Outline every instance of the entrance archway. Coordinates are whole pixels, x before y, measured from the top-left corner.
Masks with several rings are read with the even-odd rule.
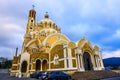
[[[84,62],[84,66],[85,70],[92,70],[93,69],[92,66],[93,66],[91,60],[90,54],[88,52],[84,52],[83,56]]]
[[[21,71],[22,73],[26,73],[27,69],[27,61],[23,61],[21,65]]]
[[[46,71],[47,69],[47,60],[43,60],[43,66],[42,64],[43,68],[43,71]]]
[[[41,62],[38,58],[38,60],[36,60],[36,71],[40,71],[41,67]]]

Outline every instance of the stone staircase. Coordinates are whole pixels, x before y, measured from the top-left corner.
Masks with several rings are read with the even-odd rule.
[[[98,80],[106,78],[116,77],[120,77],[120,73],[118,73],[111,71],[101,70],[103,71],[91,71],[79,72],[75,72],[72,76],[73,79],[76,80]]]

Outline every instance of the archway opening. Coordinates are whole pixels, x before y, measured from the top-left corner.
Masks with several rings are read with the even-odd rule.
[[[84,62],[84,66],[85,70],[93,70],[93,63],[92,65],[90,54],[88,52],[84,52],[83,56]]]
[[[38,60],[36,60],[36,71],[40,71],[41,67],[41,62],[38,58]]]
[[[26,73],[27,69],[27,61],[23,61],[21,65],[21,71],[22,73]]]
[[[46,71],[47,69],[47,60],[43,60],[43,71]]]

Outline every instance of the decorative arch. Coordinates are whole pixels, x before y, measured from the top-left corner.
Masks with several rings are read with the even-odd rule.
[[[92,49],[93,49],[92,45],[91,44],[88,40],[85,39],[87,38],[83,38],[77,42],[77,47],[81,48],[80,49],[84,47],[86,44]]]
[[[44,58],[43,57],[42,61],[45,60],[48,62],[48,59]]]
[[[83,38],[77,42],[77,46],[79,47],[83,45],[85,42],[86,40],[87,39]]]
[[[54,46],[59,45],[63,45],[63,43],[69,43],[65,40],[62,40],[54,42],[51,46],[51,50]]]
[[[90,43],[86,42],[85,44],[84,42],[84,45],[80,47],[83,52],[89,52],[89,54],[93,55],[94,55],[94,54],[92,46],[91,47]],[[92,53],[93,53],[93,54],[92,54]]]
[[[55,33],[57,34],[52,34],[47,36],[43,42],[44,46],[46,42],[51,38],[53,38],[53,40],[56,40],[52,37],[56,36],[60,36],[66,40],[66,41],[70,42],[69,38],[68,38],[64,35],[60,33]]]
[[[68,48],[69,47],[72,49],[76,48],[76,44],[73,42],[69,42],[68,44]]]
[[[84,52],[83,55],[84,67],[85,70],[93,70],[93,66],[90,54],[88,53],[90,52]]]
[[[100,48],[99,47],[95,45],[94,48],[95,51],[100,51]]]
[[[36,41],[35,39],[30,41],[26,44],[26,48],[27,47],[32,44],[32,43]]]

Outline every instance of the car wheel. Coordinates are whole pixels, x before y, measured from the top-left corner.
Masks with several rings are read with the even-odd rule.
[[[55,77],[53,80],[57,80]]]
[[[44,79],[42,80],[50,80],[46,78]]]
[[[37,78],[40,80],[42,80],[42,78],[40,77]]]

